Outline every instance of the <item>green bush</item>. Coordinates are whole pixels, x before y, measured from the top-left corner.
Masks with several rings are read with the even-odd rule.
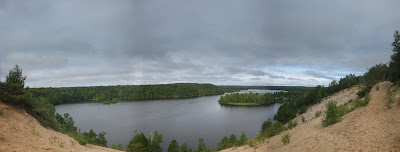
[[[340,121],[340,117],[338,111],[338,107],[336,105],[337,103],[333,101],[329,101],[327,105],[327,109],[325,118],[322,123],[324,127],[325,126],[326,127],[335,123],[339,121]]]
[[[290,120],[287,125],[287,128],[290,129],[291,129],[297,126],[298,122],[297,124],[297,121],[294,121]]]
[[[343,116],[350,111],[348,107],[349,106],[343,105],[340,106],[339,107],[338,105],[337,110],[339,117],[342,117]]]
[[[305,123],[305,119],[303,115],[301,119],[303,123]]]
[[[377,84],[376,89],[377,92],[379,90],[379,86]]]
[[[387,94],[388,98],[388,100],[385,105],[387,109],[393,108],[392,107],[393,102],[394,104],[394,97],[393,97],[397,92],[399,90],[399,86],[397,84],[396,87],[388,92]]]
[[[3,113],[3,110],[1,108],[0,110],[0,115],[4,114]]]
[[[363,87],[359,92],[357,92],[358,97],[361,98],[362,98],[368,94],[371,90],[372,86],[365,86],[367,87]]]
[[[282,143],[285,145],[290,143],[290,135],[291,134],[287,133],[283,135],[281,139]]]
[[[316,111],[315,116],[315,118],[317,118],[321,116],[321,111]]]
[[[123,151],[125,150],[123,146],[120,144],[116,145],[114,144],[110,147],[113,149]]]

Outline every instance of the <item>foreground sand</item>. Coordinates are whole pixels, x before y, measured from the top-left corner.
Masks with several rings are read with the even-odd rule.
[[[111,149],[89,144],[85,146],[80,145],[77,141],[70,137],[64,134],[55,131],[50,129],[44,128],[37,120],[26,113],[25,110],[4,104],[5,103],[0,102],[0,109],[3,109],[3,113],[0,117],[0,152],[30,152],[34,151],[63,152],[69,152],[73,151],[84,152],[118,152],[115,150]]]
[[[297,117],[294,119],[299,123],[298,126],[286,132],[290,133],[291,136],[289,145],[284,145],[281,141],[281,134],[265,140],[265,142],[259,145],[256,151],[253,147],[245,146],[224,150],[225,151],[249,151],[247,152],[258,151],[262,152],[271,151],[400,151],[400,110],[399,91],[396,94],[395,102],[392,109],[386,109],[385,104],[387,100],[387,93],[392,84],[389,82],[383,82],[378,84],[379,90],[373,88],[371,92],[371,102],[365,107],[358,108],[344,116],[342,121],[329,127],[322,127],[321,123],[323,116],[315,119],[315,112],[319,110],[325,111],[325,106],[328,101],[332,100],[337,101],[340,105],[356,97],[357,87],[345,90],[323,100],[323,102],[308,109],[306,113]],[[307,121],[306,123],[301,123],[301,117],[304,115]]]

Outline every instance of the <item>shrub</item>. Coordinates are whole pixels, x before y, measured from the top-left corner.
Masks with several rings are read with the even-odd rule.
[[[120,150],[120,151],[124,151],[124,147],[120,144],[116,145],[114,143],[111,147],[111,149]]]
[[[343,116],[347,113],[349,112],[349,108],[345,105],[340,105],[342,106],[338,106],[337,109],[339,117]]]
[[[302,118],[303,119],[301,119],[303,123],[305,123],[305,119],[303,115]]]
[[[290,120],[287,125],[287,128],[290,129],[291,129],[297,126],[297,121],[294,121]]]
[[[3,110],[1,108],[0,110],[0,115],[4,114],[3,113]]]
[[[362,98],[369,93],[372,87],[373,86],[365,86],[367,87],[363,87],[359,92],[357,92],[358,97],[361,98]]]
[[[291,134],[287,133],[283,135],[281,139],[281,140],[283,143],[285,145],[290,143],[290,135]]]
[[[321,116],[321,111],[316,111],[315,116],[315,118],[317,118]]]
[[[322,124],[326,127],[335,123],[339,121],[340,119],[338,112],[338,109],[336,105],[337,103],[333,101],[329,101],[327,105],[327,109],[325,119],[324,119]]]
[[[241,146],[247,143],[247,138],[245,132],[243,131],[240,138],[239,139],[237,143],[238,146]]]
[[[377,92],[379,90],[379,86],[377,84],[376,89]]]
[[[392,107],[393,102],[394,104],[394,100],[393,98],[395,97],[393,97],[399,89],[399,87],[397,84],[396,87],[387,93],[388,99],[388,100],[385,105],[387,109],[393,108]]]

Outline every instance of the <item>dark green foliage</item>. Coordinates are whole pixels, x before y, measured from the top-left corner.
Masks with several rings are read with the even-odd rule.
[[[282,143],[285,145],[290,143],[290,135],[291,134],[287,133],[283,135],[281,139]]]
[[[118,150],[123,151],[125,150],[123,146],[120,144],[116,145],[114,144],[110,147],[113,149],[114,149]]]
[[[153,136],[152,134],[152,137],[150,137],[149,136],[148,141],[151,141],[148,144],[148,151],[153,152],[162,152],[162,149],[160,145],[161,144],[163,140],[162,139],[163,135],[158,133],[156,130]]]
[[[322,112],[320,111],[316,111],[315,115],[315,119],[316,118],[320,117]]]
[[[393,102],[394,104],[394,95],[398,92],[399,88],[399,87],[397,84],[393,89],[388,91],[387,95],[388,97],[388,99],[385,105],[387,109],[391,109],[392,107]]]
[[[77,127],[73,124],[75,123],[72,117],[70,117],[68,113],[65,113],[63,118],[62,116],[61,118],[61,115],[57,113],[55,119],[56,117],[59,128],[58,130],[61,132],[65,133],[70,132],[75,132],[77,131]]]
[[[287,128],[290,129],[291,129],[297,126],[298,122],[297,124],[297,121],[290,120],[287,124]]]
[[[368,69],[368,71],[363,75],[364,80],[363,80],[365,85],[368,86],[372,86],[380,82],[384,81],[389,80],[390,74],[389,67],[385,64],[378,64]]]
[[[228,104],[235,105],[235,103],[242,103],[254,105],[266,105],[274,103],[278,103],[287,102],[298,98],[303,96],[304,92],[285,92],[265,93],[266,94],[255,93],[249,92],[251,93],[237,93],[227,94],[223,96],[221,96],[218,102],[221,104]]]
[[[336,122],[340,121],[340,118],[337,106],[336,107],[336,102],[332,101],[329,101],[327,105],[327,109],[326,114],[325,120],[324,118],[322,125],[326,127],[336,123]]]
[[[399,31],[395,31],[394,36],[393,34],[394,40],[392,44],[393,48],[393,54],[391,55],[391,59],[389,65],[391,80],[393,82],[398,82],[400,79],[400,35]]]
[[[101,146],[106,147],[107,147],[107,142],[108,142],[106,138],[105,137],[106,132],[99,132],[97,135],[92,129],[88,132],[84,132],[82,133],[85,138],[87,142],[87,143]]]
[[[267,129],[272,125],[273,125],[272,121],[270,118],[266,121],[264,121],[264,123],[262,125],[261,132],[263,132]]]
[[[6,81],[4,82],[0,82],[0,98],[3,102],[11,104],[22,107],[30,114],[34,117],[34,113],[32,113],[31,109],[33,108],[29,91],[29,88],[24,88],[24,82],[26,78],[22,76],[22,69],[20,69],[17,64],[12,71],[11,69],[6,77]]]
[[[237,142],[237,137],[233,134],[232,133],[229,139],[229,144],[230,148],[231,146],[235,146]]]
[[[181,146],[180,148],[180,152],[192,152],[192,149],[189,147],[188,147],[186,142],[184,142]]]
[[[271,90],[283,90],[291,92],[298,91],[309,91],[313,89],[314,89],[314,87],[310,87],[296,86],[217,86],[226,92],[234,92],[242,90],[254,89]]]
[[[370,92],[372,88],[372,86],[366,86],[361,89],[361,90],[357,92],[358,97],[361,98],[362,98]]]
[[[179,152],[179,146],[176,140],[172,140],[167,150],[169,152]]]
[[[57,122],[55,118],[55,107],[50,102],[43,98],[34,98],[33,101],[33,108],[32,110],[35,114],[37,120],[45,127],[49,127],[55,129],[57,129]]]
[[[230,148],[229,141],[228,137],[226,136],[224,136],[218,144],[217,143],[218,146],[217,150],[221,150],[225,149]]]
[[[262,132],[264,137],[270,138],[270,137],[274,136],[287,129],[281,122],[277,121],[263,132]]]
[[[199,142],[198,147],[196,151],[197,152],[203,152],[207,151],[207,148],[203,138],[199,138]]]
[[[3,109],[0,109],[0,115],[4,114],[3,113]]]
[[[223,94],[223,91],[214,85],[210,84],[182,83],[176,84],[147,85],[102,86],[84,87],[49,88],[34,88],[29,90],[32,92],[33,97],[42,97],[48,99],[53,105],[68,103],[91,102],[109,101],[128,100],[138,100],[161,99],[182,98],[186,98],[203,96],[212,95]]]
[[[303,115],[301,119],[304,124],[306,120],[305,119]]]
[[[148,142],[144,134],[142,133],[138,134],[136,134],[130,141],[126,149],[127,152],[146,152],[147,150],[147,146]]]
[[[162,147],[161,149],[160,145],[162,142],[162,134],[160,134],[156,131],[154,134],[150,134],[148,139],[143,133],[137,134],[131,139],[127,147],[126,146],[126,151],[131,152],[162,152]]]
[[[247,143],[247,139],[248,140],[246,135],[244,131],[243,131],[240,138],[239,139],[237,143],[237,146],[241,146]]]

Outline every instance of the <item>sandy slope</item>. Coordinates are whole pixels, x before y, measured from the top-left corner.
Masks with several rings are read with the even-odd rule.
[[[101,147],[94,145],[89,145],[84,146],[80,145],[77,141],[70,137],[64,134],[55,131],[50,129],[45,128],[35,119],[26,113],[25,110],[4,104],[5,103],[0,102],[0,109],[3,109],[3,113],[0,117],[0,152],[10,152],[17,151],[15,152],[47,151],[51,152],[56,151],[63,151],[68,152],[72,151],[93,152],[98,152],[102,151],[109,152],[116,152],[116,150]]]
[[[321,122],[324,117],[314,118],[314,115],[317,110],[321,110],[325,111],[325,105],[330,100],[334,100],[341,104],[345,103],[350,99],[355,98],[358,88],[354,87],[338,93],[329,98],[324,100],[321,104],[312,107],[308,109],[307,113],[303,114],[307,120],[306,124],[301,122],[301,116],[295,117],[299,124],[298,126],[288,131],[291,136],[290,143],[285,145],[280,141],[282,134],[278,135],[266,140],[256,151],[342,151],[400,151],[400,103],[398,94],[392,109],[385,109],[385,103],[387,100],[387,92],[390,88],[391,82],[383,82],[378,84],[380,89],[377,92],[374,86],[371,92],[371,102],[365,107],[359,108],[351,112],[344,116],[342,121],[326,128],[322,127]],[[246,146],[224,150],[227,151],[255,151],[253,147]]]

